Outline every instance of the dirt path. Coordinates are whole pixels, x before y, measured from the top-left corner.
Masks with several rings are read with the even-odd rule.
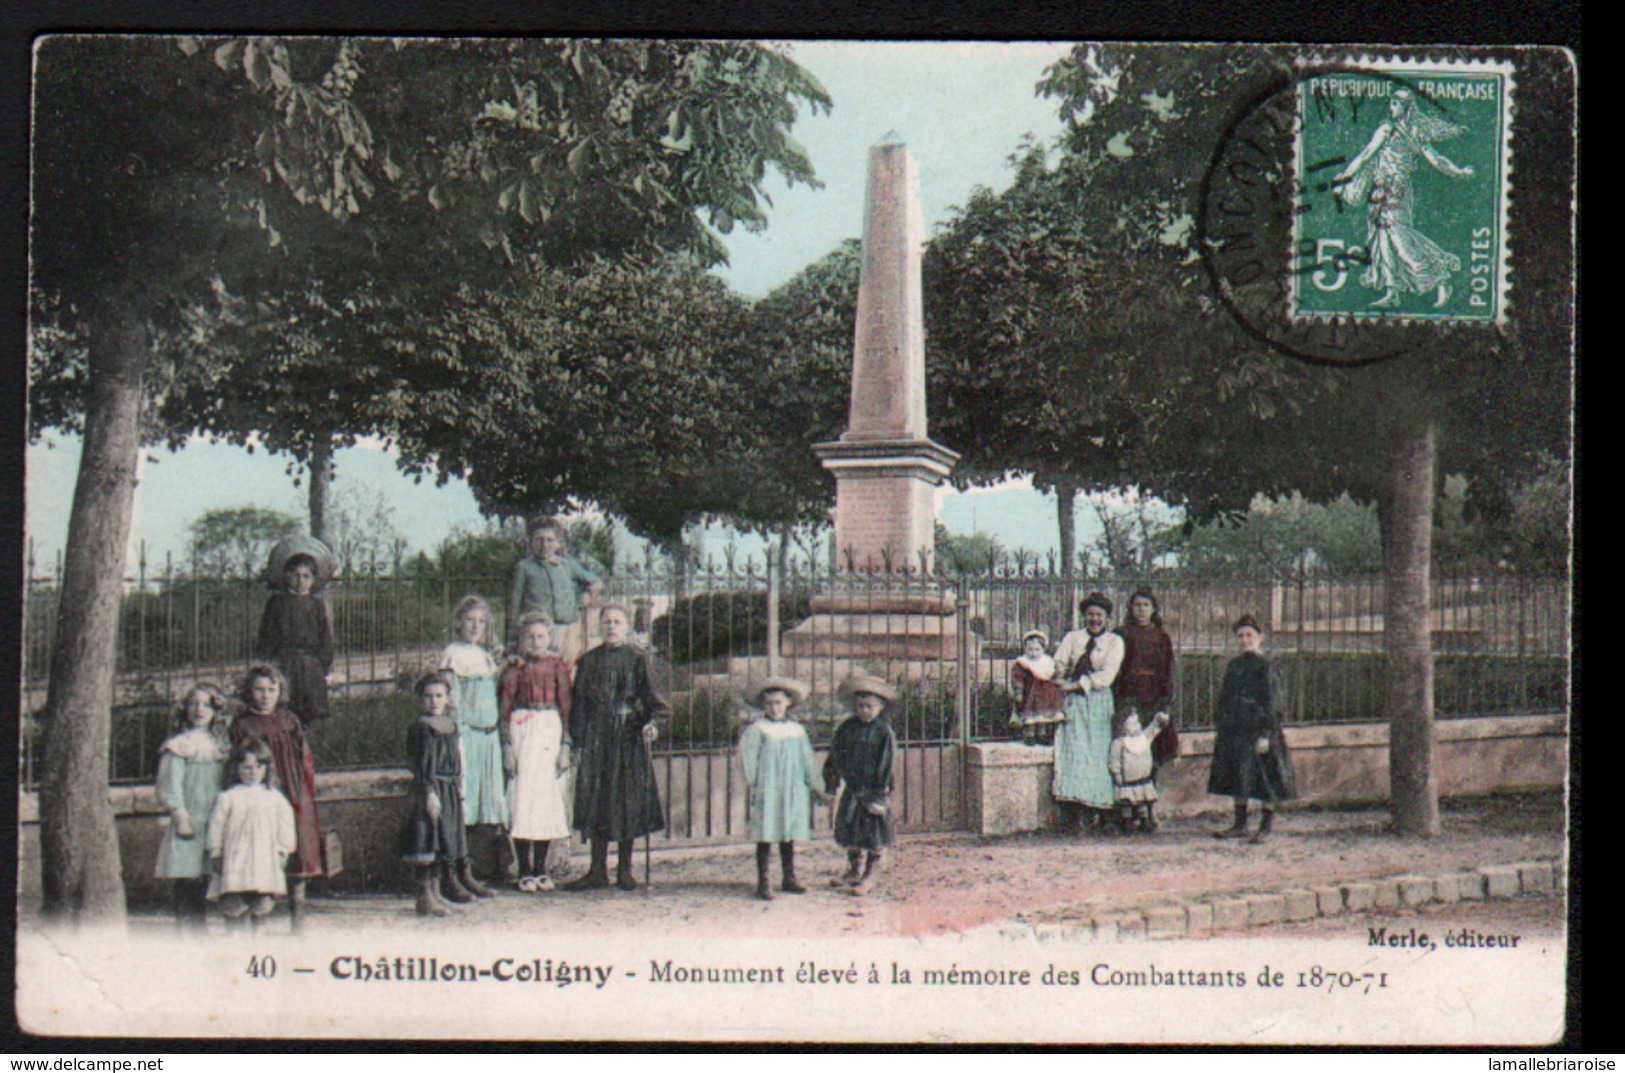
[[[655,857],[653,891],[531,895],[508,891],[442,919],[418,918],[406,897],[317,898],[313,904],[313,929],[388,928],[428,934],[468,929],[559,930],[591,935],[667,929],[692,936],[910,936],[951,933],[1014,917],[1030,923],[1062,922],[1104,909],[1141,908],[1163,901],[1416,873],[1438,873],[1563,855],[1564,813],[1558,794],[1481,799],[1447,810],[1440,838],[1428,842],[1406,841],[1386,832],[1386,814],[1380,811],[1300,812],[1282,814],[1275,837],[1260,846],[1214,840],[1220,817],[1171,822],[1155,835],[1065,837],[1049,834],[987,839],[959,835],[907,839],[896,849],[881,890],[861,900],[829,890],[826,879],[842,869],[845,856],[827,840],[803,845],[797,854],[800,872],[812,891],[763,903],[749,896],[755,873],[751,846],[667,852]],[[272,931],[287,927],[279,913]],[[644,875],[640,852],[636,875]]]

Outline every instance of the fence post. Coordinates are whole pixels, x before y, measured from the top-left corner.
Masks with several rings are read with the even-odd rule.
[[[958,667],[956,697],[957,735],[963,753],[969,746],[972,736],[972,678],[976,671],[972,658],[972,636],[969,613],[970,602],[966,577],[962,573],[956,580],[956,619],[957,661]]]
[[[780,647],[780,615],[781,581],[778,558],[782,556],[784,538],[781,534],[778,556],[769,547],[766,557],[767,587],[767,673],[770,677],[779,675],[781,662]]]

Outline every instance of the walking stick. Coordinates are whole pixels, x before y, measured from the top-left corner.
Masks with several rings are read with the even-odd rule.
[[[649,893],[652,866],[651,859],[652,832],[646,832],[644,836],[645,879],[644,891]],[[642,740],[651,780],[653,779],[654,769],[652,751],[652,744],[646,736]]]

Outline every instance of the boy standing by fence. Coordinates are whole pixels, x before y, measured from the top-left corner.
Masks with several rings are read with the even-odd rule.
[[[529,612],[542,612],[552,620],[554,639],[561,657],[572,665],[586,647],[586,621],[582,609],[602,588],[602,581],[594,572],[563,553],[564,544],[556,520],[538,515],[526,523],[530,554],[519,562],[515,570],[508,609],[510,641],[517,644],[517,623]]]

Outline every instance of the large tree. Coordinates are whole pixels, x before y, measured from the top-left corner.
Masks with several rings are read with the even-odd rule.
[[[1403,834],[1431,835],[1438,830],[1437,789],[1433,772],[1432,661],[1428,608],[1432,511],[1440,472],[1464,473],[1487,510],[1497,509],[1544,456],[1566,458],[1569,436],[1573,295],[1573,71],[1565,56],[1540,52],[1493,54],[1517,65],[1516,140],[1523,172],[1537,178],[1517,185],[1510,240],[1516,253],[1515,295],[1505,327],[1362,324],[1360,341],[1390,359],[1358,367],[1298,366],[1265,347],[1302,354],[1230,318],[1203,273],[1195,223],[1203,213],[1201,177],[1244,108],[1291,91],[1295,50],[1249,47],[1119,49],[1081,46],[1051,70],[1041,88],[1059,99],[1070,126],[1065,152],[1088,163],[1082,179],[1093,193],[1076,207],[1106,228],[1140,234],[1142,251],[1166,243],[1174,257],[1140,259],[1131,268],[1192,296],[1206,346],[1184,346],[1188,324],[1145,341],[1136,373],[1157,377],[1182,366],[1207,382],[1176,377],[1172,392],[1130,399],[1129,423],[1160,399],[1172,402],[1180,434],[1143,442],[1134,468],[1165,497],[1189,502],[1197,516],[1245,505],[1237,495],[1298,489],[1317,499],[1346,493],[1378,504],[1385,578],[1393,818]],[[1256,178],[1265,188],[1289,190],[1285,155],[1267,159]],[[1284,243],[1295,202],[1282,196],[1265,222]]]
[[[124,911],[116,835],[105,791],[117,609],[145,404],[195,380],[225,384],[238,369],[151,343],[187,306],[209,301],[209,290],[284,297],[306,279],[336,301],[376,287],[392,299],[445,291],[444,280],[487,279],[511,266],[578,260],[601,251],[681,249],[707,260],[722,255],[715,229],[760,222],[766,169],[810,180],[811,164],[787,133],[800,105],[828,103],[821,88],[784,55],[746,42],[220,39],[62,36],[43,40],[36,52],[31,305],[84,348],[31,382],[38,416],[82,415],[84,447],[73,503],[47,705],[41,801],[43,886],[47,913],[63,919],[120,917]],[[371,363],[374,355],[335,352],[335,363]]]

